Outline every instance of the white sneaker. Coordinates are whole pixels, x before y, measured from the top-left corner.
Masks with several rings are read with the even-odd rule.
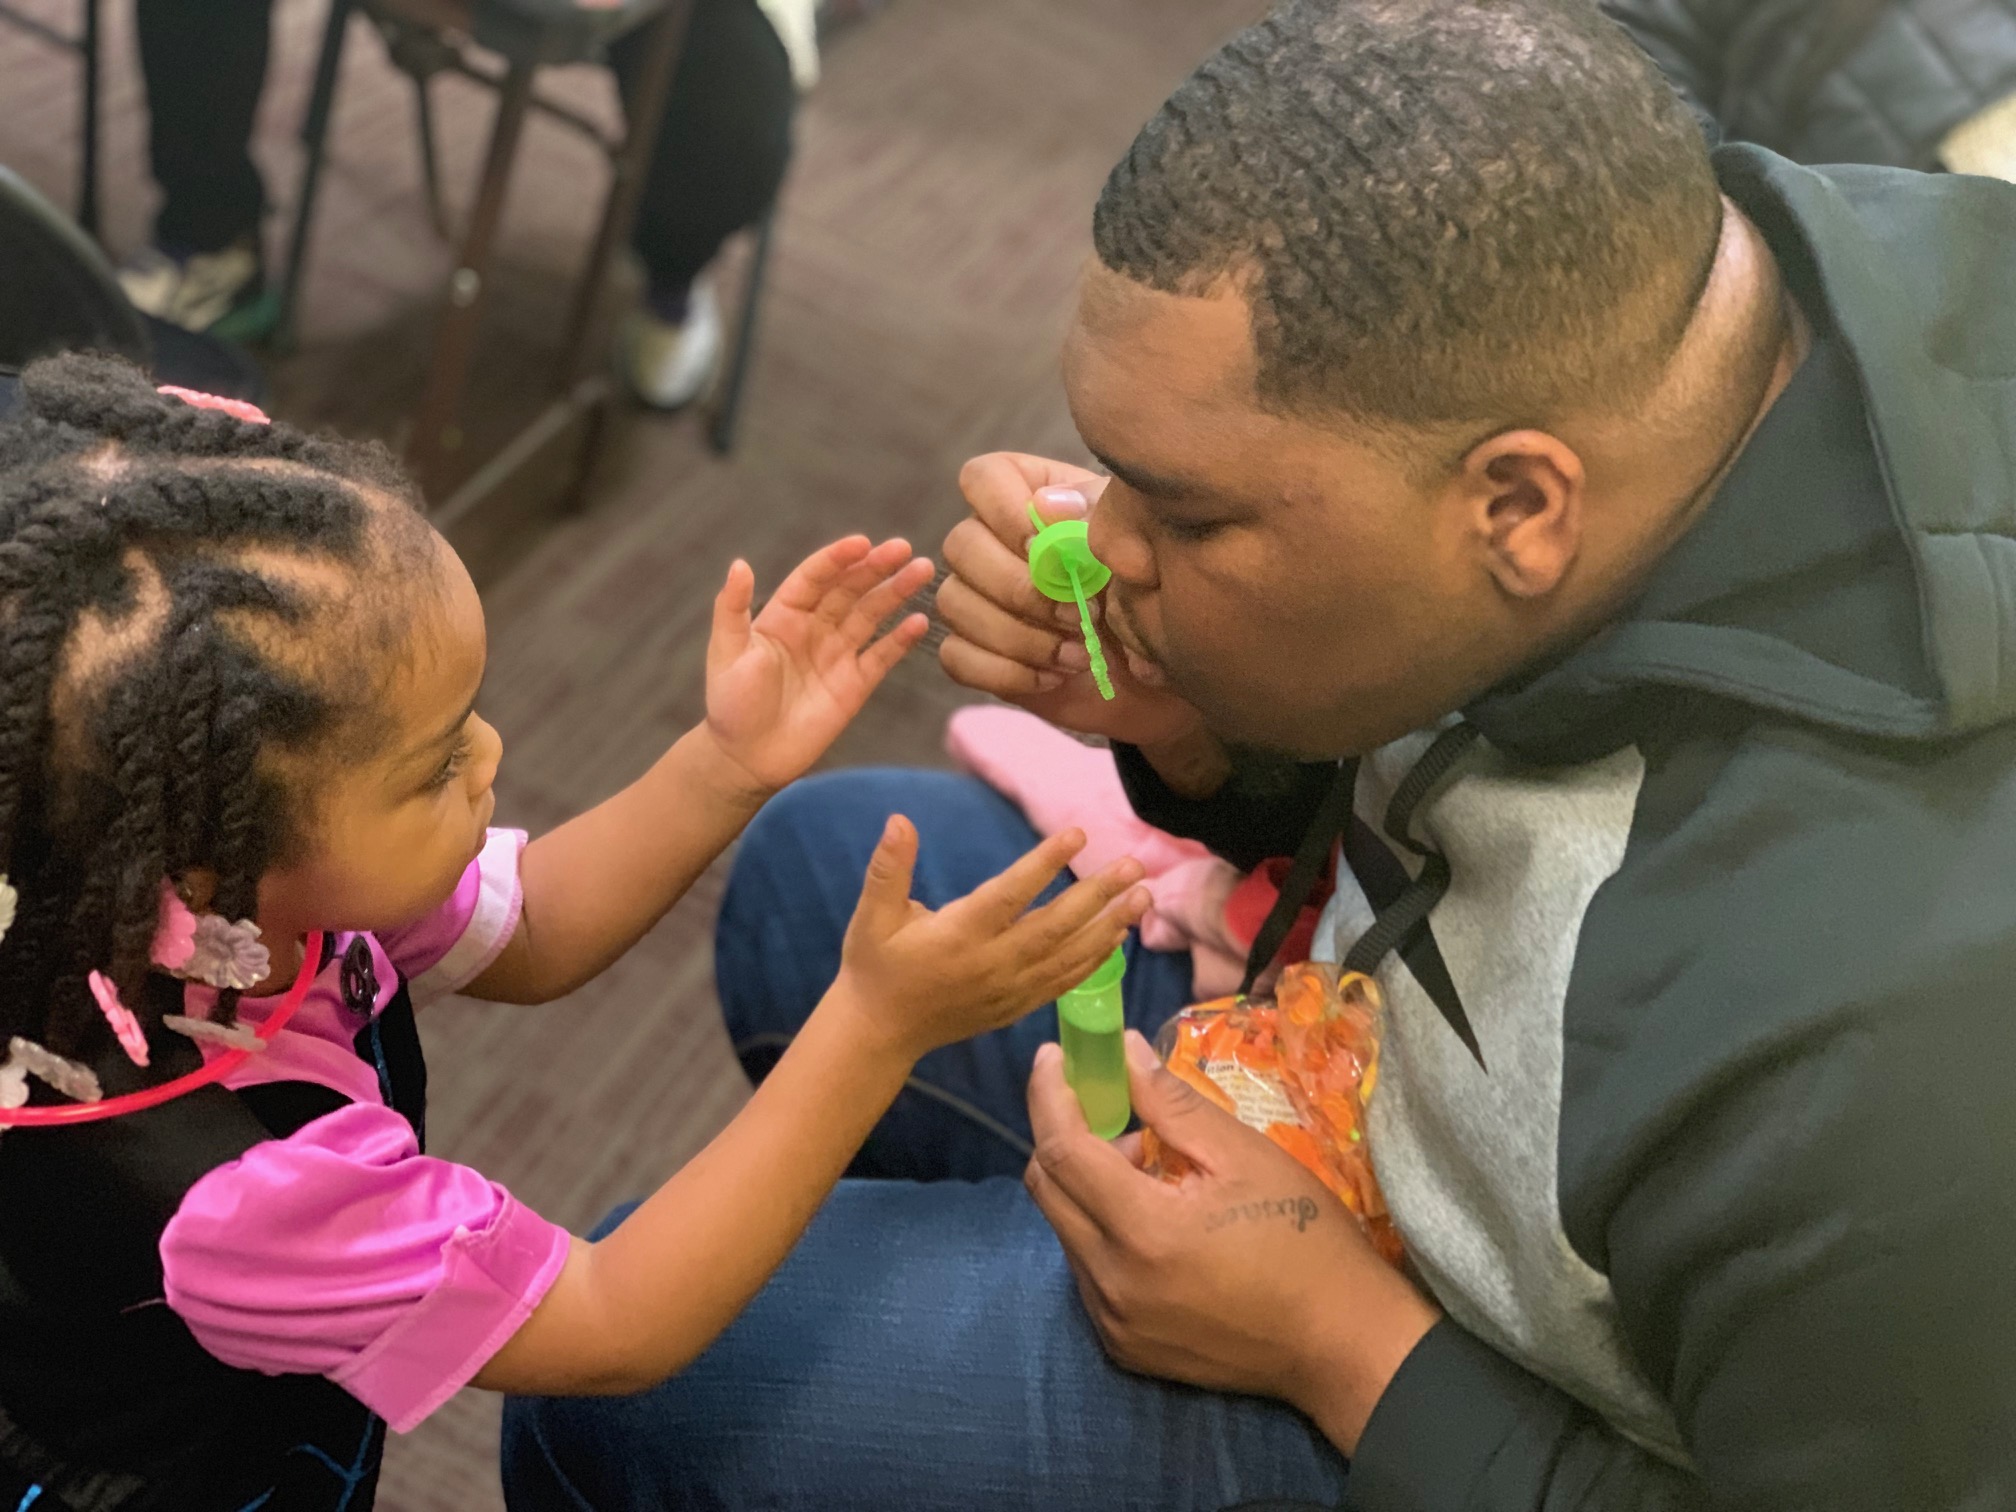
[[[240,244],[212,253],[200,253],[180,262],[152,245],[142,250],[119,271],[118,278],[130,301],[143,313],[192,331],[208,331],[257,297],[263,279],[258,255],[250,246]]]
[[[700,281],[693,286],[684,323],[671,323],[658,318],[647,307],[632,318],[623,362],[631,388],[644,404],[661,409],[677,409],[693,401],[706,389],[720,363],[724,346],[724,332],[719,306],[710,282]]]

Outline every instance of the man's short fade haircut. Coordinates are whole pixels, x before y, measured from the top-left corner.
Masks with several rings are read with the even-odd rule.
[[[1251,302],[1261,404],[1311,418],[1339,416],[1378,427],[1535,424],[1582,409],[1618,411],[1646,394],[1677,346],[1714,263],[1721,225],[1721,200],[1699,124],[1626,33],[1598,13],[1594,0],[1292,0],[1215,53],[1161,108],[1110,175],[1094,215],[1095,247],[1106,268],[1160,291],[1200,296],[1231,280]]]

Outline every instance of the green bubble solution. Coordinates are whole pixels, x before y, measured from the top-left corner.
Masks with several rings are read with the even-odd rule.
[[[1110,1140],[1124,1131],[1132,1114],[1124,1046],[1124,1011],[1121,991],[1126,967],[1123,949],[1117,949],[1095,972],[1076,988],[1061,994],[1057,1002],[1059,1037],[1064,1054],[1066,1080],[1076,1094],[1093,1134]]]

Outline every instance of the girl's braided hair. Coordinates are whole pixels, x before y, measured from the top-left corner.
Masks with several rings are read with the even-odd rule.
[[[90,970],[102,971],[146,1021],[157,1014],[145,987],[163,880],[200,867],[218,881],[209,909],[232,919],[255,915],[260,877],[297,847],[307,813],[296,795],[303,761],[369,748],[374,658],[359,634],[398,635],[396,581],[435,561],[409,486],[386,450],[248,422],[158,394],[141,371],[116,359],[67,355],[32,366],[22,376],[22,407],[0,427],[0,866],[19,894],[18,917],[0,945],[0,1034],[21,1034],[101,1065],[112,1041],[85,984]]]

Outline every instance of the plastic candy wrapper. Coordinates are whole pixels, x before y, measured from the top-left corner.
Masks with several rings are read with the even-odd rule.
[[[1185,1009],[1163,1027],[1156,1047],[1172,1072],[1295,1157],[1330,1189],[1359,1220],[1378,1252],[1391,1263],[1400,1265],[1404,1249],[1378,1186],[1366,1143],[1365,1110],[1376,1088],[1383,1005],[1378,986],[1371,978],[1318,963],[1300,963],[1284,968],[1271,1000],[1223,999]],[[1143,1148],[1148,1171],[1177,1182],[1192,1168],[1150,1131],[1144,1131]]]

